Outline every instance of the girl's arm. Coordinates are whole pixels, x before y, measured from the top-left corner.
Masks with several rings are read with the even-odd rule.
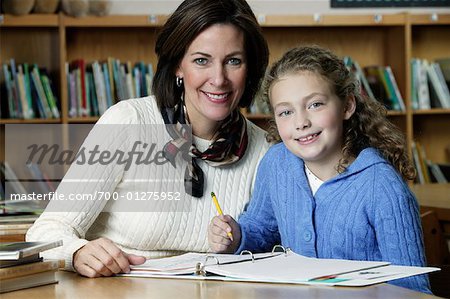
[[[253,252],[264,252],[271,251],[274,245],[280,244],[280,236],[273,206],[271,194],[278,190],[270,190],[273,185],[268,183],[274,178],[271,176],[276,175],[273,161],[276,161],[276,157],[272,154],[275,151],[269,151],[260,163],[257,173],[254,191],[247,210],[241,216],[238,221],[241,229],[241,241],[240,245],[236,251],[238,253],[244,250],[249,250]]]
[[[382,255],[382,260],[391,262],[394,265],[419,266],[426,266],[419,208],[417,201],[404,181],[398,175],[388,175],[385,173],[378,175],[377,185],[374,192],[375,230],[379,248]],[[393,284],[405,287],[430,294],[430,287],[427,275],[419,275],[411,277],[392,281]]]

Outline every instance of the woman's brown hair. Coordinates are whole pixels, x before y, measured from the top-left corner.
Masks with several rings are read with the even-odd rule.
[[[346,170],[351,157],[357,157],[362,150],[369,147],[376,148],[386,160],[390,162],[405,179],[414,179],[416,172],[407,152],[405,139],[403,133],[392,123],[387,118],[387,111],[382,104],[360,92],[360,83],[339,58],[329,50],[316,46],[306,46],[295,48],[289,51],[271,67],[263,84],[263,95],[270,107],[270,90],[273,85],[280,77],[305,71],[314,73],[319,75],[327,81],[333,89],[335,93],[342,101],[346,101],[349,97],[354,97],[356,102],[356,110],[349,120],[344,121],[343,147],[342,149],[343,157],[340,161],[337,169],[340,173]],[[273,119],[269,128],[268,141],[273,142],[281,141]]]
[[[152,90],[160,109],[166,107],[172,108],[180,101],[182,89],[176,87],[175,72],[191,42],[203,31],[214,24],[232,24],[244,33],[244,45],[246,53],[247,66],[246,87],[239,103],[240,108],[250,106],[259,87],[267,66],[269,53],[268,46],[255,16],[247,2],[243,0],[184,0],[169,18],[161,30],[156,41],[155,51],[158,57],[158,62],[152,86]]]

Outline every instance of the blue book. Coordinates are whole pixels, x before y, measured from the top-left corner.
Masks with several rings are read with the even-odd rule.
[[[23,117],[22,108],[19,97],[19,85],[17,77],[17,72],[16,68],[15,61],[14,59],[10,59],[10,63],[12,79],[12,84],[11,84],[14,102],[15,112],[15,118],[21,118]]]
[[[104,78],[105,84],[105,89],[107,101],[107,106],[108,108],[112,106],[113,104],[112,94],[111,90],[109,74],[108,65],[106,62],[102,64]]]

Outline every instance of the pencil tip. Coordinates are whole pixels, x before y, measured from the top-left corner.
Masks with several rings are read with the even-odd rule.
[[[214,192],[211,192],[211,196],[215,196]]]

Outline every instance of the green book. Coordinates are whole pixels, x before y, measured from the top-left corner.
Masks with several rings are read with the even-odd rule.
[[[32,110],[33,104],[31,93],[30,76],[29,71],[29,67],[27,63],[24,63],[23,65],[24,75],[24,79],[26,98],[28,104],[29,110],[29,117],[34,119],[35,115],[33,108]]]
[[[42,75],[41,73],[41,80],[42,84],[48,103],[50,109],[54,118],[59,118],[60,114],[56,103],[56,99],[52,90],[49,77],[48,78],[47,74],[43,73]]]

